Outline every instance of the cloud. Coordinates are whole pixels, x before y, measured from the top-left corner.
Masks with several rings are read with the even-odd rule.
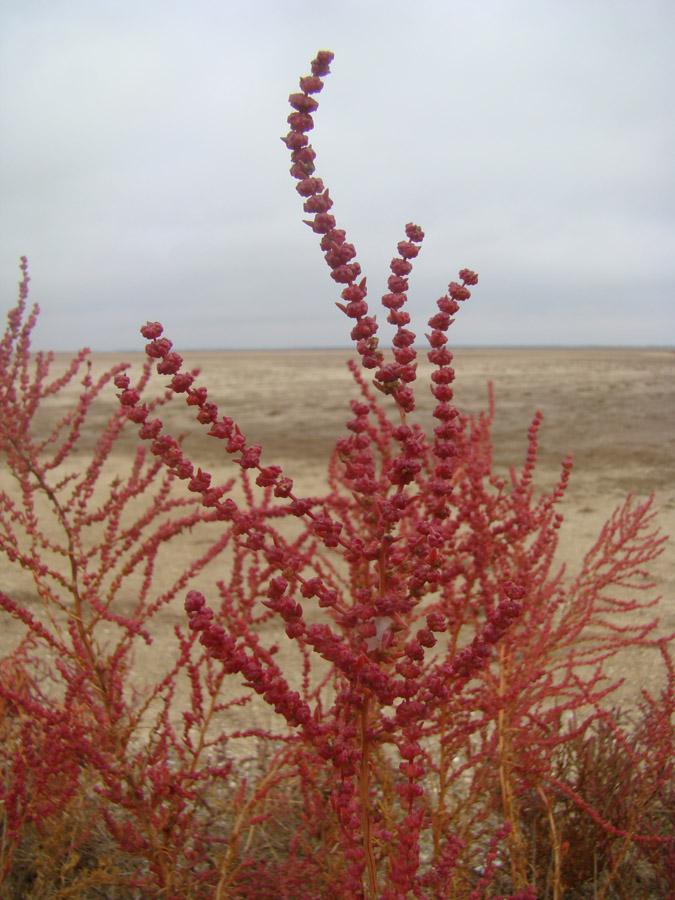
[[[285,131],[286,99],[317,49],[328,46],[337,53],[312,133],[319,173],[331,189],[336,215],[357,247],[374,303],[385,288],[389,260],[408,220],[419,222],[428,234],[411,282],[410,311],[420,332],[441,293],[462,265],[478,269],[482,280],[457,320],[452,341],[473,344],[672,344],[675,225],[673,170],[672,32],[675,12],[670,2],[528,2],[390,3],[228,2],[90,4],[80,0],[7,4],[2,40],[0,113],[10,139],[0,147],[3,207],[0,219],[0,288],[6,309],[13,305],[19,255],[30,256],[33,296],[43,308],[39,339],[59,350],[139,347],[138,328],[146,318],[160,319],[180,347],[333,346],[347,343],[349,326],[333,305],[340,295],[307,228],[288,172],[288,153],[277,137]]]

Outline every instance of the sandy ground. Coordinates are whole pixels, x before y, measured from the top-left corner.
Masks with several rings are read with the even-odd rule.
[[[536,485],[549,489],[558,478],[562,458],[572,452],[575,464],[570,488],[562,509],[565,516],[559,555],[574,571],[610,513],[629,492],[646,499],[653,491],[661,531],[675,535],[675,350],[556,349],[467,349],[456,352],[456,402],[461,411],[477,412],[487,404],[487,382],[494,382],[496,414],[493,431],[496,471],[501,474],[524,461],[527,429],[536,409],[544,412]],[[346,402],[357,393],[345,363],[346,351],[262,351],[185,354],[187,363],[201,367],[200,383],[208,386],[211,399],[237,421],[250,442],[263,445],[263,463],[279,463],[295,481],[298,495],[323,494],[322,480],[332,446],[344,430],[344,419],[352,417]],[[218,441],[203,439],[184,405],[176,403],[164,422],[192,432],[188,439],[194,450],[193,459],[214,474],[214,480],[232,470]],[[675,631],[675,542],[670,542],[664,554],[652,564],[655,592],[664,598],[659,608],[663,632]],[[642,685],[657,690],[661,676],[649,656],[634,653],[620,664],[633,690]],[[112,386],[92,412],[74,467],[85,459],[98,427],[117,406]],[[32,590],[24,575],[4,557],[0,559],[0,585],[9,594],[30,603]],[[164,564],[166,578],[170,580],[200,547],[197,535],[192,546],[189,536]],[[36,425],[42,431],[62,413],[74,396],[73,388],[48,403]],[[433,399],[428,390],[428,366],[420,365],[418,385],[420,418],[429,417]],[[123,359],[139,368],[141,355],[96,354],[93,369],[98,373]],[[18,638],[17,627],[6,618],[0,633],[0,653],[9,650]],[[125,468],[134,445],[130,436],[116,450],[109,465]],[[181,608],[162,612],[166,624],[185,619]],[[12,490],[8,471],[0,471],[0,489]],[[157,634],[153,654],[163,649]]]

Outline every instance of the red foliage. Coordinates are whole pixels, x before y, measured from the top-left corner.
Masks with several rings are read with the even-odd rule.
[[[354,322],[351,334],[374,389],[354,363],[352,370],[359,394],[334,453],[323,497],[298,497],[292,480],[219,411],[156,322],[142,327],[149,362],[135,384],[121,365],[94,383],[84,350],[63,377],[49,382],[50,357],[29,352],[36,311],[26,319],[27,276],[1,345],[0,445],[16,488],[0,496],[0,552],[31,575],[40,604],[38,613],[0,590],[0,605],[23,626],[25,637],[3,666],[1,678],[3,874],[8,877],[21,857],[28,830],[65,829],[64,817],[85,790],[120,859],[134,860],[124,884],[154,897],[234,897],[455,898],[560,896],[576,870],[568,864],[591,829],[602,848],[603,892],[620,880],[629,852],[655,861],[674,838],[655,812],[655,797],[671,796],[675,682],[666,639],[654,638],[656,621],[645,617],[639,627],[622,624],[621,614],[647,608],[645,568],[662,550],[649,502],[627,501],[609,520],[575,578],[554,567],[562,499],[572,466],[567,458],[555,490],[537,497],[533,484],[540,413],[531,424],[525,467],[505,481],[491,472],[490,411],[474,418],[453,406],[454,371],[446,332],[478,276],[463,268],[428,322],[435,424],[428,434],[412,419],[417,353],[405,308],[409,275],[425,234],[407,224],[382,302],[394,331],[390,356],[381,349],[355,250],[336,223],[307,135],[332,54],[321,52],[290,101],[291,170],[334,280],[343,286],[339,308]],[[629,727],[612,716],[606,663],[625,647],[660,645],[668,683],[661,698],[644,697],[643,719]],[[235,477],[221,484],[186,454],[180,438],[167,431],[157,411],[176,395],[231,458]],[[175,627],[175,656],[145,692],[139,689],[133,654],[152,639],[157,613],[183,595],[187,625]],[[121,407],[100,431],[84,471],[67,470],[96,401],[113,380]],[[161,554],[194,526],[207,528],[211,542],[172,585],[162,583]],[[45,439],[33,423],[41,402],[73,381],[82,374],[81,398]],[[603,779],[628,759],[635,778],[622,789],[626,813],[619,819],[602,806]],[[113,448],[130,426],[142,440],[129,470],[109,479]],[[251,776],[233,748],[239,740],[253,738],[265,749],[267,764]],[[283,833],[283,854],[265,854],[257,825]],[[199,589],[213,560],[223,560],[210,605]],[[296,653],[297,665],[286,669],[277,661],[279,628]],[[147,397],[152,362],[165,383],[161,395]],[[239,706],[247,710],[248,728],[229,725]],[[80,875],[103,884],[108,870],[99,866]],[[544,822],[534,838],[527,830],[534,820]],[[673,867],[658,874],[669,885]]]

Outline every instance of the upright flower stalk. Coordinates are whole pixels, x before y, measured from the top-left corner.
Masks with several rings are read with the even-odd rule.
[[[441,882],[449,860],[457,857],[456,837],[447,827],[449,743],[461,754],[490,720],[498,727],[505,816],[518,834],[509,781],[513,748],[505,757],[504,675],[484,682],[490,694],[479,703],[476,682],[508,652],[492,653],[527,610],[542,601],[535,577],[539,553],[547,554],[559,522],[553,509],[564,492],[570,464],[553,494],[532,506],[531,469],[536,453],[536,423],[525,472],[510,494],[494,480],[488,493],[489,465],[484,457],[486,420],[471,422],[453,405],[454,370],[446,332],[478,276],[464,268],[437,304],[427,335],[435,424],[431,439],[408,417],[415,407],[416,349],[406,304],[410,276],[424,236],[418,225],[407,224],[382,302],[394,331],[391,357],[381,348],[376,318],[369,312],[366,283],[353,246],[332,215],[333,201],[315,169],[316,154],[307,138],[333,54],[322,50],[290,99],[289,133],[282,139],[291,152],[291,174],[334,281],[343,288],[338,306],[353,322],[351,337],[383,405],[356,368],[352,369],[362,397],[353,401],[347,435],[338,441],[334,463],[335,490],[321,501],[295,496],[292,482],[277,465],[263,465],[260,446],[250,445],[231,418],[220,416],[203,387],[196,387],[156,322],[143,327],[149,356],[158,360],[158,372],[173,376],[168,386],[196,409],[196,418],[236,457],[234,461],[279,501],[279,514],[304,518],[313,549],[302,552],[256,516],[242,510],[211,483],[211,475],[193,468],[157,420],[150,420],[121,375],[116,382],[131,418],[141,424],[140,436],[153,441],[152,450],[253,553],[262,555],[270,569],[264,605],[282,618],[287,636],[334,667],[336,693],[327,711],[294,692],[277,667],[223,629],[201,595],[191,592],[186,603],[191,626],[213,658],[221,660],[228,672],[236,672],[298,731],[304,752],[331,763],[338,781],[331,800],[340,826],[346,862],[345,896],[397,898]],[[437,769],[440,783],[440,802],[430,808],[424,782]],[[433,827],[433,853],[421,874],[420,848],[428,828]],[[385,747],[399,757],[396,776],[382,774]],[[326,621],[309,623],[305,603],[314,598]],[[440,758],[426,749],[428,740],[441,734]],[[337,552],[347,575],[341,575],[329,557]],[[472,626],[474,638],[463,642],[459,631]]]

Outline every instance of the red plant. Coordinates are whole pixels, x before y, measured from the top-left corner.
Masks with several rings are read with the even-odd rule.
[[[537,498],[533,484],[540,413],[532,423],[524,468],[505,481],[492,474],[489,411],[477,417],[462,415],[453,404],[454,373],[446,332],[478,276],[464,268],[438,303],[427,334],[435,424],[428,433],[414,417],[417,350],[405,306],[412,265],[424,236],[419,226],[407,224],[382,302],[394,332],[391,355],[381,348],[355,249],[337,225],[307,137],[332,54],[321,51],[290,101],[291,171],[334,281],[343,286],[338,306],[353,322],[351,334],[375,392],[356,363],[351,366],[359,394],[333,456],[324,497],[299,497],[290,478],[214,404],[156,322],[143,326],[147,355],[165,381],[161,396],[147,399],[150,363],[135,384],[120,366],[95,383],[86,373],[79,402],[43,441],[31,436],[40,402],[69,383],[87,358],[81,353],[65,377],[48,384],[48,359],[38,354],[30,371],[29,341],[34,315],[23,324],[27,279],[0,349],[3,375],[0,445],[17,483],[19,502],[2,493],[0,550],[30,573],[43,605],[39,616],[0,591],[1,605],[25,627],[26,639],[7,663],[0,685],[7,748],[3,753],[4,870],[9,873],[30,825],[37,829],[71,806],[86,781],[117,854],[139,861],[127,885],[164,897],[409,898],[562,897],[583,824],[604,837],[603,891],[619,881],[628,852],[672,846],[672,836],[655,814],[655,798],[672,790],[672,728],[663,724],[650,743],[642,725],[631,730],[614,723],[607,706],[617,685],[606,680],[605,663],[626,647],[660,645],[668,664],[667,640],[655,638],[656,619],[629,628],[620,616],[650,606],[644,569],[662,550],[649,502],[626,501],[606,525],[575,579],[554,567],[562,498],[572,466],[567,458],[557,488]],[[151,638],[154,617],[184,590],[189,628],[176,627],[176,657],[144,697],[134,693],[132,649]],[[208,435],[221,441],[237,476],[222,484],[196,464],[156,411],[174,395],[182,397]],[[83,434],[84,419],[111,378],[121,407],[101,432],[85,472],[60,475]],[[207,550],[169,587],[161,583],[161,552],[193,526],[216,532]],[[632,812],[618,822],[601,804],[602,780],[622,753],[639,772],[626,795]],[[128,421],[151,452],[139,448],[131,472],[98,491]],[[248,778],[231,750],[236,738],[254,739],[271,747],[265,769]],[[256,829],[280,828],[285,816],[293,823],[279,858],[263,857]],[[673,671],[662,699],[645,698],[645,722],[673,712]],[[216,601],[206,604],[202,574],[216,557],[225,563]],[[277,661],[280,628],[298,663],[284,667]],[[249,727],[228,728],[226,711],[248,709]],[[584,779],[582,762],[594,754],[601,760]],[[59,524],[57,540],[42,525],[48,514]],[[279,726],[264,725],[263,707],[272,709]],[[534,837],[527,830],[534,820],[545,825]]]

